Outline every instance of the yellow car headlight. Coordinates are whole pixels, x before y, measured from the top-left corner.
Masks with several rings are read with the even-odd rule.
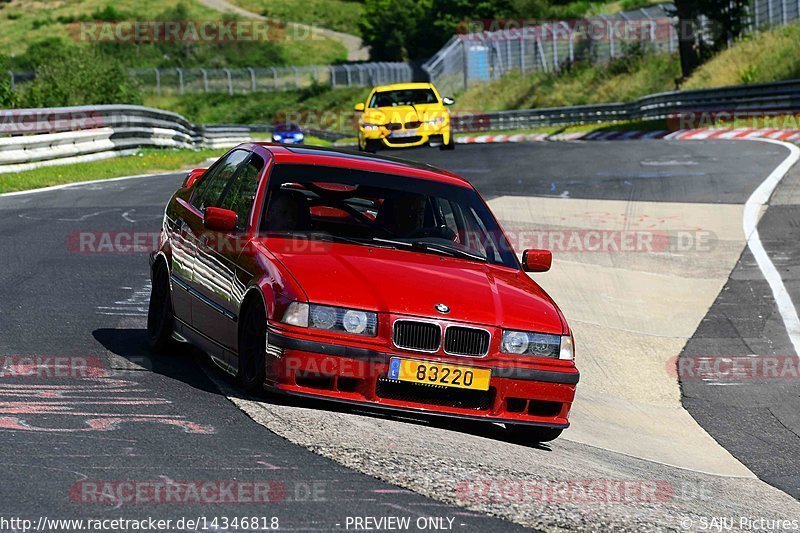
[[[374,132],[379,131],[381,126],[379,124],[367,123],[362,122],[361,127],[367,132]]]
[[[425,123],[430,126],[434,127],[438,127],[444,124],[445,122],[445,117],[441,116],[428,120],[426,120]]]

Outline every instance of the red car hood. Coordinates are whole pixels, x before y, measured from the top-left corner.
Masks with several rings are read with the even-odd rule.
[[[305,242],[300,246],[292,239],[268,238],[261,241],[298,282],[311,302],[398,314],[443,318],[433,307],[440,302],[450,307],[449,320],[561,335],[564,329],[555,306],[543,290],[522,272],[485,264],[418,252],[333,243]]]

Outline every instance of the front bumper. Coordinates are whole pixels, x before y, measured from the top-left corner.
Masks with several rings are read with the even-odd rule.
[[[382,408],[495,422],[505,422],[565,428],[569,425],[568,418],[580,374],[573,367],[570,372],[490,366],[492,373],[489,391],[476,391],[401,382],[388,379],[389,359],[394,356],[416,359],[439,360],[414,354],[384,353],[373,350],[296,338],[281,332],[270,331],[268,335],[267,362],[267,387],[285,393],[369,405]],[[486,368],[487,364],[466,358],[445,361],[451,364]]]
[[[448,144],[450,141],[450,129],[448,125],[440,128],[428,127],[421,127],[412,135],[399,137],[394,135],[388,130],[382,129],[378,131],[368,131],[362,130],[361,134],[366,141],[374,143],[378,143],[380,147],[387,148],[408,148],[429,145],[434,145]],[[405,132],[405,130],[399,130],[393,133]]]

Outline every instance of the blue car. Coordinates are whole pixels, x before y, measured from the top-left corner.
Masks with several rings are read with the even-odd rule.
[[[276,124],[273,129],[272,141],[287,144],[304,144],[304,134],[299,125],[292,123],[285,123],[281,124]]]

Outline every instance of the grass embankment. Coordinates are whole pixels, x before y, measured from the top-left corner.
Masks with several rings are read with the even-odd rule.
[[[556,73],[536,73],[524,75],[518,72],[513,72],[496,81],[473,87],[458,97],[456,109],[460,111],[492,111],[546,107],[556,107],[611,102],[629,101],[648,94],[674,89],[674,80],[681,74],[677,56],[666,54],[647,54],[616,60],[607,65],[595,65],[577,64],[568,70]]]
[[[651,94],[675,89],[675,81],[681,74],[678,55],[660,54],[644,54],[614,61],[607,65],[590,65],[580,64],[560,73],[536,73],[524,75],[514,71],[497,81],[476,86],[459,96],[457,109],[463,111],[490,111],[630,101]],[[709,88],[741,84],[764,83],[800,77],[800,56],[797,52],[797,44],[800,40],[800,22],[765,32],[737,43],[731,48],[721,52],[700,67],[680,88],[684,90]]]
[[[170,20],[205,21],[228,20],[231,16],[212,9],[194,0],[13,0],[8,4],[0,3],[0,51],[11,58],[11,69],[26,70],[24,58],[31,44],[43,41],[61,40],[66,43],[86,45],[95,44],[125,66],[146,67],[203,67],[210,68],[326,64],[346,59],[347,51],[340,42],[329,39],[309,39],[304,35],[289,31],[271,33],[271,39],[234,42],[168,42],[153,44],[138,44],[128,41],[118,43],[106,42],[92,43],[100,33],[81,32],[80,21],[165,21]]]
[[[226,151],[221,149],[183,150],[143,149],[137,155],[125,156],[100,161],[45,167],[23,172],[0,174],[0,193],[33,189],[76,182],[99,180],[125,176],[177,170],[202,164],[209,158],[218,157]]]
[[[697,89],[742,84],[763,83],[800,78],[800,54],[797,47],[800,42],[800,23],[795,23],[755,35],[735,44],[732,48],[722,51],[699,68],[687,82],[683,84],[682,89]]]
[[[363,12],[363,2],[352,0],[303,0],[301,9],[298,5],[298,0],[232,0],[233,3],[251,12],[260,14],[271,19],[289,21],[322,27],[352,34],[358,34],[358,22]]]

